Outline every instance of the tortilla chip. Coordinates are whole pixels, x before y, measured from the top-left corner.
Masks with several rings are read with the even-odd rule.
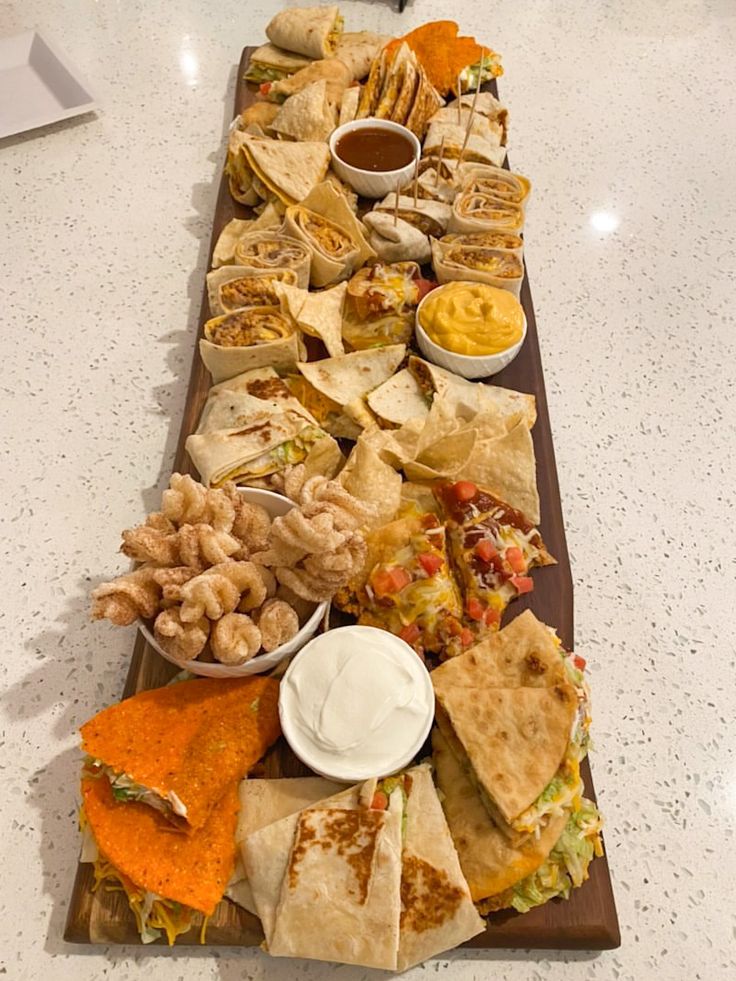
[[[321,339],[331,357],[345,354],[342,339],[342,312],[348,283],[344,282],[333,287],[317,292],[312,292],[283,284],[278,284],[276,290],[292,317],[305,333]]]
[[[336,125],[336,113],[334,108],[326,99],[326,80],[322,79],[309,85],[300,92],[288,98],[271,123],[271,129],[275,132],[298,141],[325,141]]]
[[[260,181],[286,205],[298,203],[323,179],[330,163],[330,153],[326,143],[313,141],[295,143],[266,139],[261,139],[244,134],[245,140],[243,148],[251,168]]]
[[[413,418],[425,418],[429,411],[429,404],[423,393],[420,385],[408,369],[405,368],[395,374],[383,384],[367,395],[366,400],[368,406],[377,417],[382,425],[394,425],[399,426]]]
[[[463,470],[463,478],[474,482],[488,489],[494,495],[520,511],[536,526],[540,521],[540,503],[536,480],[536,464],[532,436],[524,420],[520,419],[511,430],[500,436],[490,435],[484,439],[483,428],[489,413],[478,414],[469,425],[475,426],[478,436],[472,456],[467,461]]]
[[[189,835],[177,834],[159,812],[143,803],[115,801],[109,781],[103,778],[82,779],[84,813],[102,856],[137,886],[211,916],[222,896],[235,864],[236,851],[235,834],[239,806],[237,781],[230,782],[216,802],[206,823]],[[172,687],[187,687],[195,682],[186,682]]]
[[[340,482],[353,496],[374,506],[377,510],[374,526],[378,527],[391,521],[397,514],[401,500],[402,480],[400,474],[391,466],[382,459],[377,450],[360,438],[352,451],[344,468],[339,477]]]
[[[102,711],[82,726],[82,749],[92,757],[164,797],[173,791],[187,809],[185,821],[188,829],[201,828],[230,783],[240,780],[280,735],[277,707],[279,686],[277,681],[261,676],[225,680],[201,679],[141,692]]]
[[[311,383],[314,387],[343,407],[371,391],[391,376],[403,359],[406,349],[405,345],[400,344],[362,351],[358,351],[332,358],[300,364],[297,368]]]

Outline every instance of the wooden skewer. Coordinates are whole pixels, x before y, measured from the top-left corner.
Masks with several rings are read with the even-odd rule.
[[[418,157],[415,162],[415,167],[413,187],[413,205],[416,210],[417,207],[418,193],[419,161]]]
[[[480,91],[483,63],[485,55],[485,49],[482,49],[482,52],[476,88],[470,108],[470,112],[466,129],[465,137],[458,161],[458,165],[462,164],[462,159],[470,137],[478,96]]]
[[[440,178],[441,166],[442,166],[445,144],[445,136],[443,136],[442,139],[437,162],[436,167],[436,172],[434,184],[438,186]]]
[[[395,199],[394,214],[393,216],[394,220],[394,227],[397,227],[398,217],[399,204],[400,188],[400,183],[397,183],[395,195]]]
[[[462,107],[461,105],[462,85],[461,76],[462,75],[458,74],[457,79],[457,119],[458,125],[461,125],[462,120],[461,111]]]

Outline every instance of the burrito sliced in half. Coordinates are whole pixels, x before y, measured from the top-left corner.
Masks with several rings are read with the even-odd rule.
[[[380,202],[375,205],[374,210],[393,214],[397,213],[399,218],[415,227],[424,235],[437,238],[446,233],[451,214],[451,207],[442,201],[432,200],[418,197],[415,205],[412,195],[399,195],[397,211],[396,192],[391,192]]]
[[[448,122],[431,122],[424,141],[422,153],[424,157],[438,155],[444,139],[443,157],[456,160],[462,155],[463,161],[500,166],[506,157],[506,149],[500,145],[500,137],[489,129],[483,136],[471,130],[466,143],[466,129],[460,124]]]
[[[335,54],[338,42],[343,29],[343,20],[337,5],[291,8],[280,11],[268,23],[265,30],[266,35],[271,43],[282,49],[316,59],[328,58]]]
[[[517,205],[523,209],[527,205],[531,190],[531,182],[525,177],[499,167],[484,165],[465,164],[462,168],[462,181],[467,182],[472,181],[474,188],[480,192],[496,198],[502,201]]]
[[[247,233],[240,238],[234,248],[233,255],[236,265],[268,271],[287,269],[295,272],[298,286],[308,285],[312,254],[310,249],[301,239],[282,233],[278,228],[271,231],[266,231]]]
[[[443,236],[440,241],[443,246],[448,245],[467,246],[471,248],[483,248],[515,255],[521,258],[523,254],[524,240],[519,234],[490,230],[485,232],[465,233],[456,233]]]
[[[247,372],[213,387],[210,392],[202,414],[197,432],[189,436],[186,442],[186,449],[206,486],[217,487],[229,480],[242,484],[268,485],[268,478],[291,464],[304,463],[308,472],[334,476],[343,460],[336,442],[321,429],[271,367]]]
[[[261,83],[278,81],[291,75],[310,64],[313,59],[295,52],[285,50],[271,43],[267,43],[255,49],[251,56],[245,76],[246,80],[260,85]]]
[[[479,282],[507,290],[519,298],[524,275],[524,265],[520,257],[512,253],[479,246],[472,246],[460,243],[447,243],[442,240],[432,239],[432,265],[439,284],[444,284],[453,281],[470,281]]]
[[[269,270],[242,266],[227,266],[213,270],[207,274],[207,286],[210,311],[213,317],[225,314],[248,307],[279,305],[279,296],[274,286],[278,281],[290,285],[297,285],[297,274],[295,270],[286,268]]]
[[[502,144],[506,146],[508,133],[508,110],[500,101],[489,92],[481,91],[477,95],[473,92],[469,92],[449,102],[446,108],[451,112],[457,113],[457,105],[459,100],[462,110],[469,110],[473,105],[476,113],[484,116],[494,123],[498,123],[502,129]]]
[[[282,312],[279,305],[249,307],[236,310],[209,320],[204,324],[204,334],[199,343],[200,356],[216,384],[252,369],[271,365],[275,368],[287,368],[306,357],[306,351],[301,342],[296,325],[290,316]]]

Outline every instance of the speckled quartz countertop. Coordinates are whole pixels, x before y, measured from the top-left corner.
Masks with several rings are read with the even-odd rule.
[[[401,33],[426,20],[450,16],[503,53],[502,95],[512,111],[510,159],[536,185],[526,236],[575,585],[577,650],[589,660],[594,696],[594,775],[607,822],[607,844],[622,930],[622,948],[601,954],[454,953],[407,974],[452,979],[724,981],[736,977],[736,795],[734,649],[736,346],[733,310],[736,219],[735,9],[731,0],[468,2],[461,8],[434,0],[412,0],[402,17],[387,2],[341,3],[349,27]],[[0,35],[38,27],[61,46],[90,81],[101,104],[100,114],[0,142],[0,294],[2,389],[2,733],[0,974],[12,979],[278,979],[363,978],[373,972],[269,959],[259,952],[71,948],[61,938],[78,852],[76,824],[79,723],[121,694],[135,632],[87,622],[89,586],[117,570],[118,534],[154,505],[169,475],[193,349],[217,180],[240,48],[259,39],[276,1],[24,0],[0,3]]]

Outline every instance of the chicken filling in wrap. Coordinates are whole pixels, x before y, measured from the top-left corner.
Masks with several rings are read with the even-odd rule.
[[[205,327],[205,337],[214,344],[224,347],[243,347],[264,344],[290,336],[293,332],[293,323],[281,313],[278,307],[254,307],[242,310],[208,321]]]

